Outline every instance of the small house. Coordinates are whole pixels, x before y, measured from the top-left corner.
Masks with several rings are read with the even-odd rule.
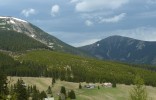
[[[49,98],[44,98],[44,100],[54,100],[54,97],[47,97]]]
[[[112,83],[108,82],[109,83],[103,83],[102,86],[107,87],[112,87]]]
[[[95,88],[95,84],[87,84],[89,85],[85,85],[84,87],[90,89]]]

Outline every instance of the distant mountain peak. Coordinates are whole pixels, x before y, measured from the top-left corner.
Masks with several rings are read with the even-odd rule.
[[[118,35],[114,35],[107,37],[104,39],[102,40],[111,39],[119,40],[124,39],[133,39],[134,41],[134,39],[129,37]]]
[[[8,17],[0,16],[0,19],[11,19],[9,20],[14,22],[13,23],[11,24],[15,24],[14,21],[16,20],[16,21],[20,22],[29,23],[27,21],[14,17]]]
[[[131,38],[122,36],[114,35],[116,36],[111,36],[101,40],[97,42],[90,45],[84,46],[79,48],[83,50],[84,50],[101,59],[106,59],[120,61],[135,63],[152,64],[156,64],[156,42],[144,41]]]
[[[8,30],[10,32],[13,34],[14,33],[18,33],[23,34],[28,36],[32,39],[36,40],[43,44],[44,44],[50,48],[54,49],[53,50],[69,53],[85,56],[87,56],[89,55],[80,50],[65,43],[53,36],[45,32],[36,26],[24,20],[17,18],[8,16],[4,17],[6,16],[0,16],[0,31],[3,31],[5,34],[5,30],[7,34]],[[28,41],[27,41],[28,43],[30,42]],[[6,36],[5,38],[7,38]],[[3,42],[5,42],[4,40]]]

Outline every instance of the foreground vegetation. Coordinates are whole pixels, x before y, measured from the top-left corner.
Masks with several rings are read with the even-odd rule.
[[[45,97],[45,91],[46,91],[52,87],[51,96],[53,96],[57,99],[59,99],[58,93],[59,93],[62,86],[66,87],[66,91],[73,91],[68,94],[75,92],[77,100],[104,100],[102,99],[111,100],[128,100],[130,96],[130,91],[132,88],[133,81],[136,75],[141,76],[145,82],[146,85],[152,85],[147,87],[148,99],[156,99],[155,92],[156,92],[156,88],[150,86],[156,86],[156,72],[139,68],[136,68],[130,65],[121,63],[106,61],[101,61],[93,59],[85,58],[80,57],[47,50],[33,50],[35,51],[30,51],[22,55],[10,56],[6,53],[0,53],[0,80],[1,78],[0,85],[0,98],[6,98],[11,92],[11,97],[18,98],[12,100],[21,100],[20,96],[21,97],[30,98],[41,98]],[[89,83],[98,83],[96,88],[92,89],[83,88],[79,90],[79,82],[81,82],[83,86]],[[100,83],[104,82],[110,82],[114,84],[118,83],[117,88],[107,88],[101,87]],[[52,86],[52,78],[45,78],[47,77],[53,77],[53,79],[57,79],[56,83]],[[26,86],[19,91],[17,87],[21,87],[26,82]],[[4,75],[9,75],[8,81],[7,82]],[[11,76],[18,76],[22,77],[22,80],[17,80],[20,78]],[[36,90],[29,91],[30,88],[34,89]],[[20,93],[27,93],[25,95]],[[36,77],[42,77],[40,78],[34,78]],[[2,74],[2,72],[5,73],[6,74]],[[127,85],[120,85],[125,84]],[[37,100],[39,99],[32,99]]]
[[[66,87],[66,91],[73,89],[75,91],[76,95],[76,100],[128,100],[130,95],[129,93],[133,87],[134,86],[130,85],[117,84],[117,87],[115,88],[106,88],[102,87],[100,83],[96,83],[96,86],[100,85],[100,89],[97,88],[97,87],[93,89],[87,89],[85,88],[79,89],[79,83],[68,82],[64,81],[57,80],[53,87],[52,86],[52,91],[55,99],[58,100],[58,96],[57,94],[59,93],[61,86],[65,86]],[[44,78],[46,77],[41,78],[27,77],[22,77],[22,78],[27,85],[36,85],[37,88],[41,91],[46,91],[48,86],[52,85],[51,84],[51,78]],[[155,100],[156,98],[156,94],[155,96],[156,91],[156,87],[146,86],[146,88],[149,100]],[[16,83],[16,81],[21,77],[11,77],[12,81],[12,84]],[[81,83],[82,85],[82,87],[88,83]],[[7,78],[10,79],[10,77]]]

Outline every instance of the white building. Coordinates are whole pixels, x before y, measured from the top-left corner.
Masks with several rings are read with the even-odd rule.
[[[54,97],[49,97],[51,98],[46,98],[43,100],[54,100]]]

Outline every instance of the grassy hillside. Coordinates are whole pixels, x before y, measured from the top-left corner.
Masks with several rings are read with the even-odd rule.
[[[100,87],[99,91],[97,88],[93,89],[84,89],[84,88],[80,90],[78,87],[79,83],[68,82],[64,81],[57,80],[55,85],[52,88],[53,94],[56,100],[58,100],[57,97],[58,99],[57,93],[59,93],[61,86],[65,86],[67,90],[69,90],[74,89],[74,90],[76,94],[77,100],[128,100],[129,94],[130,89],[131,91],[132,86],[125,85],[119,84],[117,84],[117,88],[105,88],[100,86]],[[51,84],[51,78],[42,78],[26,77],[22,77],[22,78],[27,85],[36,85],[40,90],[40,91],[44,90],[46,91],[48,86],[52,85]],[[156,88],[148,86],[146,86],[147,92],[150,99],[152,98],[152,100],[156,100],[156,94],[155,96],[156,90]],[[16,82],[17,81],[19,77],[11,77],[12,83],[12,84]],[[87,83],[82,83],[82,85],[84,85]],[[96,85],[100,85],[98,82]],[[7,78],[10,79],[10,77]]]
[[[12,52],[18,51],[22,51],[36,49],[44,48],[48,48],[48,47],[38,41],[35,40],[28,36],[24,34],[13,31],[5,30],[0,30],[0,48],[1,50],[14,51]]]
[[[125,64],[118,63],[114,62],[105,61],[101,61],[93,59],[84,58],[67,54],[59,53],[51,51],[43,50],[37,50],[39,51],[34,51],[28,52],[18,58],[21,62],[29,61],[40,64],[40,65],[44,65],[47,67],[45,71],[44,70],[44,75],[47,76],[61,78],[62,80],[75,81],[80,82],[78,81],[95,82],[102,82],[107,81],[121,83],[128,84],[132,84],[134,79],[135,75],[139,74],[145,81],[146,85],[151,85],[156,86],[156,73],[154,72],[138,68],[135,68],[129,65]]]

